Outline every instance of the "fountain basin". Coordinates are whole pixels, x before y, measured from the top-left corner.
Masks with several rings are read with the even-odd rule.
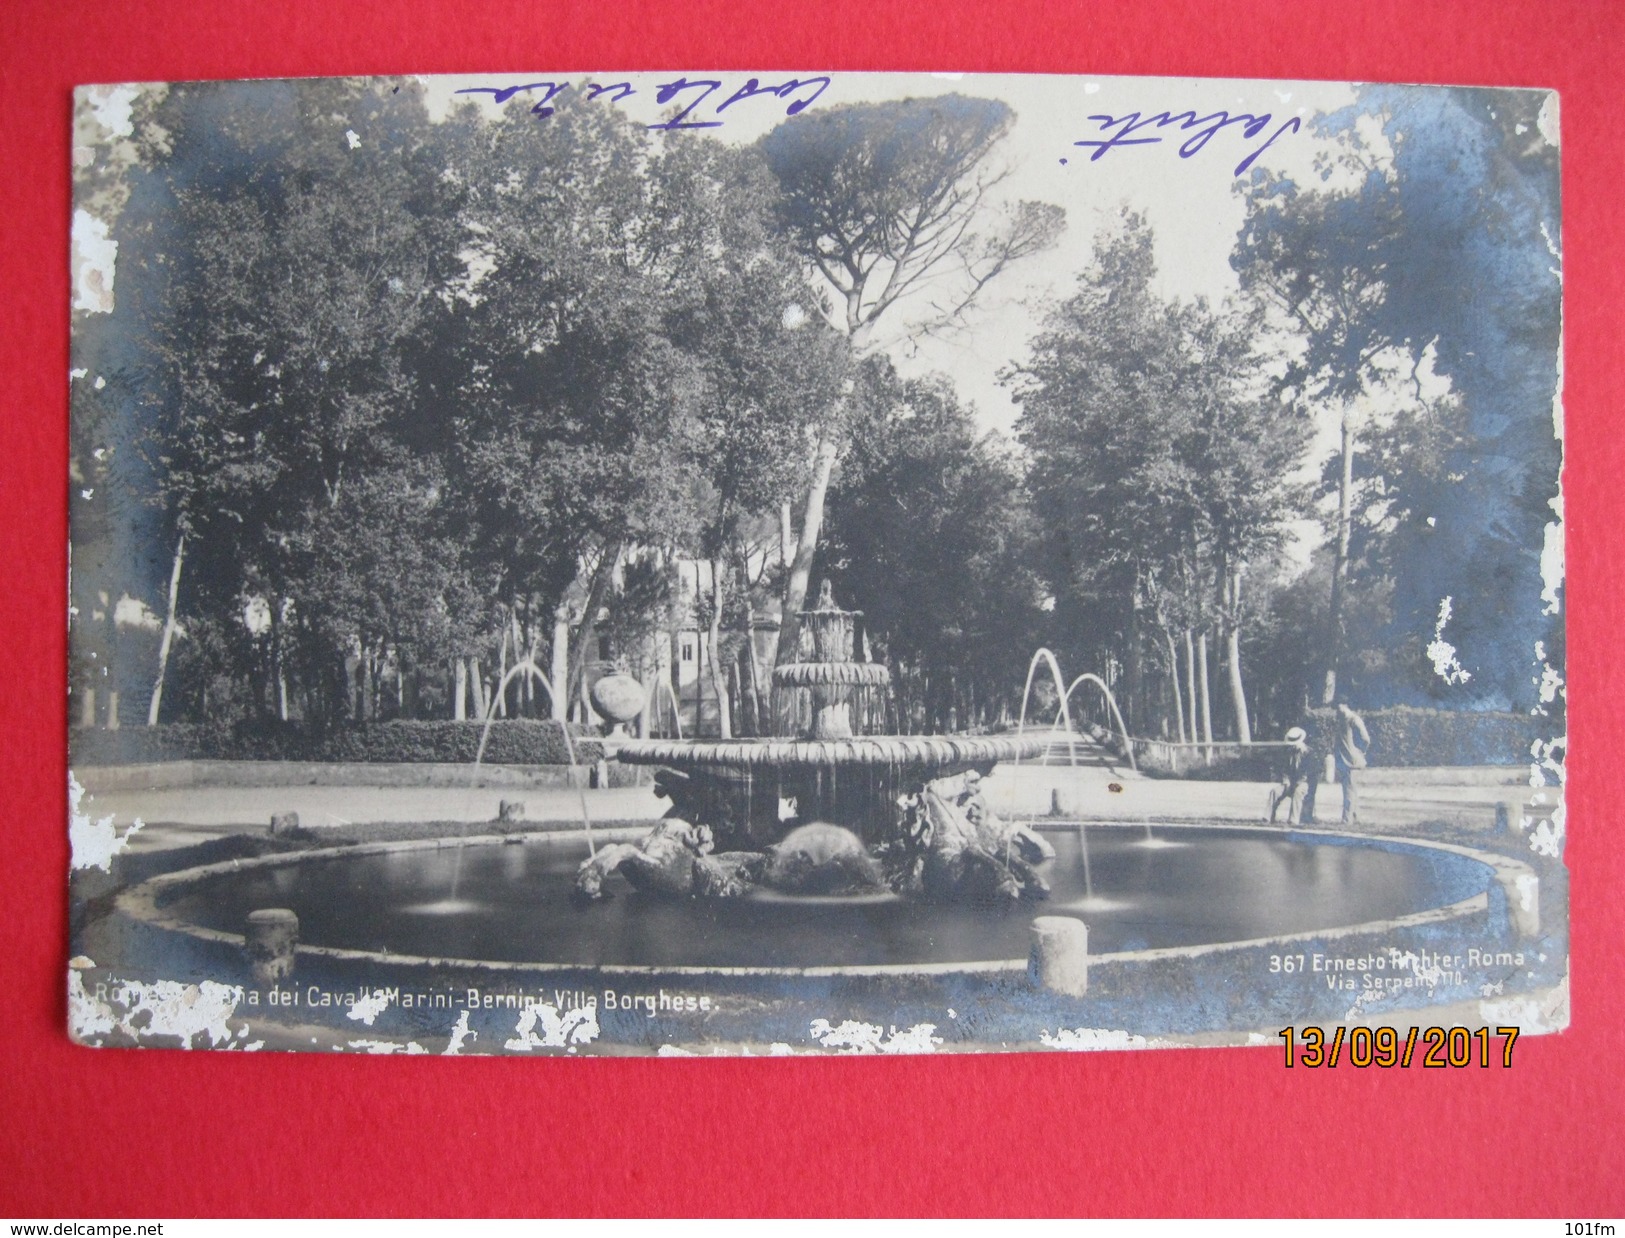
[[[459,847],[452,841],[373,844],[207,866],[156,878],[120,896],[120,913],[146,925],[220,942],[239,941],[249,911],[286,906],[299,915],[302,953],[346,958],[575,969],[611,967],[727,973],[790,968],[829,972],[1022,970],[1032,914],[1076,914],[1088,921],[1096,961],[1207,954],[1296,937],[1338,935],[1486,913],[1497,891],[1499,857],[1447,845],[1254,828],[1157,826],[1183,846],[1154,852],[1139,846],[1141,827],[1088,827],[1095,907],[1070,908],[1087,900],[1078,828],[1045,831],[1059,854],[1048,870],[1054,893],[1049,903],[1001,909],[878,898],[712,900],[641,895],[616,876],[615,898],[584,908],[570,902],[572,875],[586,851],[578,835],[529,835],[524,846],[502,846],[497,836],[465,841],[458,906],[445,904]]]

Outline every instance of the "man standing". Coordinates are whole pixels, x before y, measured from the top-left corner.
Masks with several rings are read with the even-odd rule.
[[[1357,821],[1357,795],[1355,771],[1366,767],[1366,752],[1370,745],[1369,733],[1361,717],[1344,702],[1339,702],[1337,706],[1336,735],[1334,758],[1336,777],[1343,790],[1342,824],[1350,824]]]

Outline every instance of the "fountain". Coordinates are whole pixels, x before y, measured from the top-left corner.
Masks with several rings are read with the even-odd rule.
[[[1044,748],[1039,738],[977,736],[876,736],[861,733],[891,683],[888,668],[856,657],[855,629],[862,612],[841,610],[826,579],[814,607],[802,613],[803,659],[775,668],[773,682],[794,736],[743,740],[629,740],[614,747],[620,762],[660,767],[655,789],[673,802],[669,815],[697,831],[685,843],[703,867],[721,865],[727,871],[702,878],[702,892],[728,891],[764,880],[778,890],[817,887],[830,881],[833,868],[861,889],[861,873],[884,871],[891,888],[905,890],[916,885],[940,898],[992,893],[1041,895],[1045,887],[1031,867],[1053,856],[1052,849],[1034,831],[999,821],[982,802],[978,782],[997,762],[1035,756]],[[625,872],[634,882],[650,864],[649,848],[680,868],[670,829],[599,866],[628,862]],[[688,877],[666,877],[687,890]],[[586,881],[594,890],[601,881],[601,872]]]
[[[774,674],[794,735],[751,740],[606,740],[621,763],[654,766],[672,809],[654,828],[582,820],[580,828],[409,838],[235,858],[154,876],[118,895],[115,916],[77,937],[75,949],[94,958],[190,967],[211,980],[246,968],[254,915],[281,910],[300,936],[287,944],[302,994],[396,987],[436,1004],[396,1002],[379,1018],[379,1036],[444,1035],[459,1001],[483,1045],[525,1052],[538,1019],[564,1020],[592,996],[608,1043],[623,1045],[792,1043],[814,1012],[882,1024],[903,1009],[939,1010],[938,1033],[970,1046],[1030,1044],[1061,1002],[1094,1001],[1113,1025],[1156,1035],[1256,1027],[1260,1011],[1279,1007],[1322,1020],[1345,1017],[1348,995],[1265,971],[1267,952],[1333,950],[1343,955],[1525,948],[1540,935],[1539,875],[1530,865],[1477,848],[1430,840],[1271,828],[1229,820],[1160,824],[1155,853],[1137,837],[1150,821],[1048,821],[1041,831],[997,819],[978,785],[997,762],[1039,756],[1053,734],[986,737],[868,735],[889,678],[854,639],[857,614],[837,609],[827,585],[806,619],[803,657]],[[1048,896],[1048,907],[1087,925],[1088,993],[1028,970],[1037,930],[1018,900]],[[594,704],[613,722],[654,695],[621,683],[599,693]],[[701,1026],[655,1008],[677,999],[715,1004]],[[335,1008],[329,1021],[354,1045],[355,1015]],[[1467,1000],[1476,990],[1461,981],[1424,997]],[[648,1009],[623,1015],[633,985]],[[528,658],[509,673],[546,679]],[[1563,966],[1561,950],[1540,977],[1548,983]],[[288,1017],[315,1022],[328,1012],[299,1009]],[[955,1015],[974,1002],[975,1021]]]

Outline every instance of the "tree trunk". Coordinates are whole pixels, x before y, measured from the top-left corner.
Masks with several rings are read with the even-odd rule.
[[[467,717],[466,702],[468,691],[468,673],[466,664],[459,658],[455,658],[453,668],[453,717],[455,721],[465,721]]]
[[[476,717],[483,720],[487,713],[489,702],[478,657],[471,655],[467,660],[467,671],[470,700],[474,708]]]
[[[1199,732],[1198,723],[1198,697],[1196,681],[1196,654],[1193,630],[1188,627],[1184,631],[1184,640],[1186,656],[1186,692],[1189,714],[1189,732],[1190,742],[1194,743],[1198,741]]]
[[[729,739],[733,738],[730,695],[726,679],[726,668],[720,651],[720,633],[723,604],[723,579],[721,562],[719,558],[710,560],[712,595],[711,613],[707,636],[707,653],[710,663],[710,674],[718,709],[719,738]]]
[[[1184,706],[1180,684],[1180,668],[1177,647],[1171,632],[1164,632],[1169,659],[1170,679],[1174,700],[1174,708],[1177,724],[1177,739],[1182,744],[1188,741],[1185,723]]]
[[[1198,661],[1202,730],[1202,742],[1210,746],[1213,741],[1211,714],[1210,681],[1208,659],[1208,646],[1207,633],[1203,630],[1198,639]]]
[[[745,660],[746,664],[745,689],[745,698],[748,704],[747,721],[751,734],[760,735],[767,733],[763,715],[760,668],[754,633],[754,610],[747,592],[745,618]]]
[[[505,685],[508,667],[508,634],[506,625],[503,625],[500,632],[499,651],[499,662],[494,690],[495,694],[495,713],[497,717],[507,718],[507,694]]]
[[[597,613],[621,552],[621,543],[617,541],[605,544],[593,573],[584,606],[576,643],[571,657],[570,676],[572,684],[585,700],[586,684],[586,666],[596,635]],[[567,698],[575,693],[565,690]]]
[[[1352,516],[1352,477],[1355,448],[1350,408],[1345,402],[1341,419],[1341,469],[1339,496],[1337,544],[1331,588],[1328,629],[1328,659],[1321,704],[1329,706],[1336,702],[1339,666],[1344,644],[1344,627],[1343,612],[1349,568],[1349,552]]]
[[[167,611],[158,654],[158,666],[154,688],[149,707],[147,723],[149,727],[158,725],[168,660],[176,628],[177,599],[186,539],[184,533],[179,536],[173,560],[167,603]]]
[[[1230,609],[1227,636],[1227,657],[1231,693],[1233,701],[1237,739],[1243,743],[1252,743],[1252,735],[1242,676],[1239,642],[1241,573],[1239,567],[1231,576],[1229,581]]]
[[[1139,583],[1137,578],[1131,598],[1127,637],[1128,644],[1126,662],[1127,691],[1124,695],[1124,704],[1125,723],[1131,734],[1139,733],[1142,728],[1143,685],[1140,630]]]
[[[372,721],[375,717],[374,671],[371,651],[363,640],[361,658],[361,697],[360,720],[366,722]]]
[[[519,717],[528,716],[526,707],[533,699],[533,679],[527,674],[520,674],[516,680],[514,704],[515,715]],[[525,658],[522,630],[516,604],[510,612],[509,622],[515,665],[519,665]]]
[[[570,627],[567,607],[562,605],[555,611],[551,646],[550,675],[551,694],[550,715],[553,720],[561,722],[566,721],[568,700],[561,688],[568,682],[569,668],[569,643]]]
[[[780,529],[780,550],[781,566],[788,570],[796,553],[797,544],[792,525],[791,501],[787,498],[781,502],[779,513]]]
[[[805,609],[811,574],[823,517],[826,493],[839,452],[836,436],[839,417],[832,413],[818,444],[813,476],[807,499],[800,536],[786,586],[781,617],[776,665],[784,665],[796,660],[801,626],[799,612]]]

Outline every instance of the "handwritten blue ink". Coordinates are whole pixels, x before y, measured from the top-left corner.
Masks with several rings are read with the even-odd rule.
[[[588,99],[596,99],[601,94],[607,91],[619,91],[612,101],[619,103],[636,92],[630,83],[624,81],[610,85],[600,85],[592,83],[585,83],[584,88],[589,92]]]
[[[682,107],[672,118],[645,126],[650,130],[671,131],[722,127],[722,119],[700,120],[694,113],[725,85],[721,79],[690,79],[685,76],[658,85],[654,98],[659,106],[679,102]],[[753,76],[714,108],[718,116],[734,105],[763,95],[790,101],[784,112],[787,117],[797,116],[817,101],[833,83],[830,76],[819,75],[806,78],[790,78],[781,82],[764,84]],[[529,110],[541,120],[553,116],[556,111],[551,102],[562,92],[571,88],[571,82],[547,80],[496,87],[475,87],[458,89],[457,94],[486,94],[497,104],[504,104],[522,92],[545,91]],[[578,88],[590,100],[608,94],[611,101],[618,104],[639,93],[628,81],[601,83],[583,81]]]
[[[460,94],[486,93],[492,95],[494,102],[500,104],[505,103],[518,93],[546,87],[548,92],[530,110],[533,115],[543,118],[553,115],[556,109],[549,105],[552,99],[569,86],[568,82],[558,83],[550,81],[544,81],[499,88],[486,87],[458,89],[455,93]]]
[[[1119,117],[1103,114],[1091,114],[1087,119],[1097,122],[1099,132],[1111,135],[1103,139],[1076,141],[1074,146],[1095,148],[1090,157],[1091,162],[1097,161],[1115,147],[1162,143],[1162,136],[1131,136],[1150,126],[1160,129],[1177,125],[1180,131],[1197,130],[1178,147],[1179,156],[1185,160],[1199,153],[1215,135],[1231,125],[1240,125],[1242,134],[1249,139],[1257,138],[1272,122],[1273,115],[1231,114],[1223,110],[1199,117],[1193,110],[1175,114],[1165,111],[1141,118],[1141,112],[1132,112]],[[1236,166],[1234,174],[1240,176],[1284,133],[1299,131],[1302,119],[1295,116],[1287,119],[1263,143]]]
[[[793,78],[777,86],[761,86],[757,78],[751,77],[727,100],[718,106],[716,111],[719,115],[735,103],[762,94],[770,94],[782,98],[789,97],[802,88],[818,83],[818,89],[808,98],[797,100],[786,109],[786,116],[795,116],[816,101],[832,82],[828,76],[817,76],[802,80]]]
[[[684,91],[698,87],[705,87],[704,93],[690,103],[668,121],[647,126],[651,130],[669,131],[713,127],[721,127],[722,121],[695,121],[686,123],[684,118],[723,84],[718,79],[698,79],[690,82],[685,76],[676,80],[659,86],[655,100],[660,104],[667,104]]]

